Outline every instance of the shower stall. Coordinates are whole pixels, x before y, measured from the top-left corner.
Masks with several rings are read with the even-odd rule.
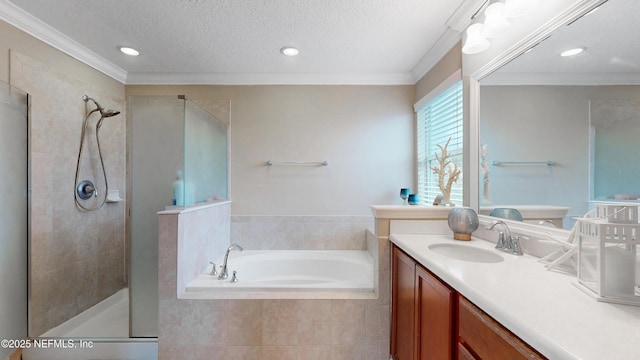
[[[124,107],[116,98],[72,97],[64,93],[45,101],[40,98],[28,103],[29,96],[15,87],[0,83],[0,182],[0,192],[7,204],[1,211],[0,271],[3,287],[0,297],[0,334],[4,338],[44,337],[93,340],[97,343],[94,349],[25,349],[23,359],[141,358],[150,359],[157,350],[158,320],[158,212],[175,207],[174,203],[189,206],[228,198],[228,135],[230,106],[228,100],[192,100],[182,96],[133,96],[128,99],[127,113],[117,116]],[[70,111],[52,113],[45,111],[54,105]],[[99,104],[104,102],[119,110],[107,110]],[[0,348],[0,359],[11,352]],[[32,112],[34,118],[26,121]]]

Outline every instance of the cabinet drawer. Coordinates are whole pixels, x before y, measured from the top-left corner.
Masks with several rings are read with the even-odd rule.
[[[493,360],[540,359],[546,359],[493,319],[462,296],[459,296],[458,312],[459,330],[459,342],[464,345],[465,351],[468,350],[477,359]]]
[[[477,360],[477,358],[468,350],[466,348],[462,343],[458,343],[457,348],[457,360]]]

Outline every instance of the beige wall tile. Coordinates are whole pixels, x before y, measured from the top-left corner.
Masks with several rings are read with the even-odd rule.
[[[361,345],[365,343],[365,308],[366,300],[332,300],[332,313],[331,317],[332,329],[332,345],[346,345],[350,346]]]
[[[262,336],[264,345],[298,345],[298,328],[299,324],[298,317],[300,300],[274,300],[264,302],[263,325]]]

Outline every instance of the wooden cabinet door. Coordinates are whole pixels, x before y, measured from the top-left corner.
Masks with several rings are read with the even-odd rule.
[[[525,359],[532,360],[545,358],[528,345],[462,296],[459,296],[458,309],[458,332],[459,340],[466,348],[471,350],[478,359],[493,360],[510,360]]]
[[[414,260],[394,246],[392,261],[392,313],[391,346],[391,353],[396,360],[414,360],[414,331],[415,327],[414,318],[414,300],[415,272],[416,264]]]
[[[418,265],[416,269],[416,292],[415,308],[416,318],[416,349],[417,359],[426,360],[449,360],[454,358],[454,321],[455,292],[426,270]]]

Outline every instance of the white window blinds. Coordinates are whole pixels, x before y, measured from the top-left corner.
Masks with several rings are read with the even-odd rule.
[[[417,146],[418,174],[417,178],[419,199],[422,204],[431,204],[436,196],[442,193],[438,185],[438,175],[433,173],[431,166],[438,166],[435,154],[441,155],[441,150],[438,145],[444,146],[450,138],[447,151],[451,155],[452,167],[454,162],[462,170],[463,132],[463,98],[462,81],[458,80],[457,82],[430,100],[417,111]],[[453,184],[450,196],[452,202],[457,205],[462,205],[463,193],[463,174],[461,173],[456,183]]]

